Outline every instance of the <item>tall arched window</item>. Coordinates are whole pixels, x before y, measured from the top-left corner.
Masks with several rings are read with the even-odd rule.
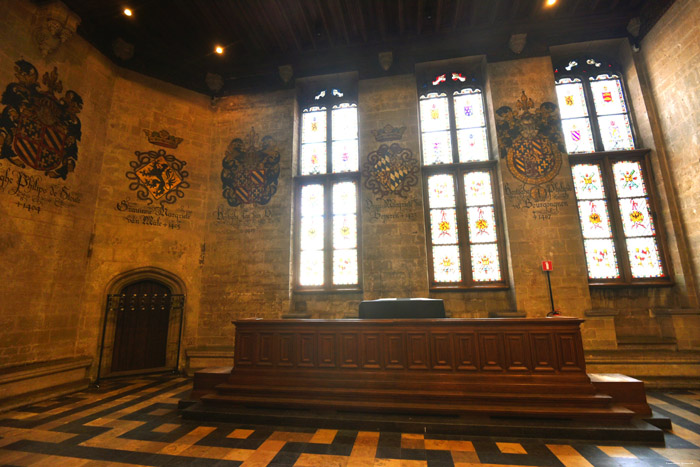
[[[636,149],[633,127],[621,73],[611,64],[591,58],[570,61],[555,68],[556,88],[562,121],[562,126],[570,159],[588,268],[589,282],[594,285],[653,284],[670,281],[667,263],[660,239],[651,174],[647,156],[649,151]]]
[[[458,73],[438,75],[423,85],[419,99],[426,216],[430,285],[432,289],[465,288],[492,288],[505,286],[501,223],[499,210],[494,199],[495,179],[495,162],[490,160],[483,91]]]
[[[298,171],[296,178],[295,241],[295,282],[297,290],[352,290],[360,287],[359,196],[358,117],[356,101],[337,88],[318,89],[316,94],[302,102],[301,111],[300,140]]]

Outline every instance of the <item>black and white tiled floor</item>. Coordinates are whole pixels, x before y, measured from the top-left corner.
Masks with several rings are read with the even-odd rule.
[[[569,444],[536,439],[528,440],[498,439],[383,432],[274,427],[186,421],[179,418],[176,403],[190,392],[191,380],[177,377],[151,376],[105,382],[99,390],[90,390],[20,408],[0,415],[0,465],[25,466],[87,466],[110,465],[185,466],[398,466],[461,467],[473,465],[546,466],[700,466],[700,391],[650,392],[648,399],[655,411],[672,419],[674,430],[666,433],[666,447],[603,445],[581,442]]]

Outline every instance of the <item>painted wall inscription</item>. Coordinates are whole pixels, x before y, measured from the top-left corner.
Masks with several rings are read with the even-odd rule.
[[[506,200],[513,208],[530,210],[534,219],[543,220],[549,220],[553,214],[559,213],[560,209],[569,205],[570,194],[573,190],[572,184],[565,182],[552,182],[532,187],[525,184],[514,184],[505,182],[503,186]]]
[[[176,209],[162,205],[157,206],[130,200],[128,198],[116,203],[115,210],[121,214],[126,223],[133,225],[138,225],[158,227],[175,230],[180,230],[192,217],[192,210]]]
[[[365,208],[364,213],[367,219],[384,222],[393,221],[413,221],[417,220],[422,208],[421,203],[416,200],[412,200],[389,198],[385,198],[374,201],[370,199],[365,200]]]
[[[61,97],[64,85],[58,78],[58,72],[56,67],[50,72],[43,73],[42,82],[46,89],[42,89],[38,81],[38,71],[30,62],[20,60],[15,63],[15,73],[16,81],[8,84],[2,95],[1,103],[5,105],[0,116],[0,159],[6,159],[19,168],[37,170],[52,178],[66,179],[68,173],[74,171],[78,155],[77,141],[81,140],[81,122],[77,115],[82,110],[83,100],[76,92],[69,90]]]
[[[72,208],[81,203],[82,194],[74,190],[68,185],[60,183],[51,182],[41,176],[30,173],[16,167],[0,164],[0,194],[8,197],[18,207],[37,214],[49,208],[52,210],[56,208]]]
[[[267,205],[277,191],[278,179],[280,172],[280,154],[276,146],[275,140],[270,136],[264,136],[259,143],[254,128],[251,128],[251,132],[246,136],[246,140],[235,138],[229,143],[222,162],[223,168],[221,174],[223,186],[223,196],[231,207],[235,207],[246,204]]]

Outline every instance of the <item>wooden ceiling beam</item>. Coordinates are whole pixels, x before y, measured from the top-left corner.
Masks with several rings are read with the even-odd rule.
[[[358,28],[365,44],[368,40],[367,31],[364,20],[364,15],[361,2],[352,2],[355,6],[355,15],[357,19]]]
[[[416,22],[417,35],[420,35],[422,31],[423,18],[424,12],[424,1],[426,0],[418,0],[417,7],[417,24]]]
[[[264,4],[255,4],[259,7],[257,13],[254,9],[253,16],[261,18],[269,34],[274,37],[275,41],[277,44],[278,50],[285,51],[289,49],[288,43],[280,34],[279,28],[275,27],[274,22],[270,18],[270,12],[271,8],[265,8],[269,5],[269,1]]]
[[[398,12],[399,28],[399,32],[400,36],[403,36],[405,31],[404,9],[404,0],[398,0]]]
[[[518,13],[520,8],[521,0],[515,0],[511,7],[511,9],[509,19],[511,21],[515,20],[518,16]]]
[[[465,0],[456,0],[455,4],[454,15],[452,19],[452,23],[451,28],[453,32],[456,30],[460,19],[462,15]]]
[[[441,23],[441,21],[443,9],[443,0],[438,0],[436,13],[435,16],[435,32],[439,34]]]
[[[498,14],[502,4],[502,0],[492,0],[489,4],[490,10],[488,22],[488,25],[494,25],[498,17]]]
[[[322,7],[320,0],[314,0],[316,8],[318,9],[328,40],[331,47],[334,47],[334,42],[330,32],[327,19]]]
[[[376,3],[377,7],[377,19],[380,35],[382,41],[386,41],[386,26],[385,21],[384,4],[385,3],[381,0]]]
[[[472,0],[470,12],[470,26],[473,27],[476,25],[478,17],[480,2],[481,4],[481,0]]]
[[[293,26],[286,13],[284,8],[284,4],[279,1],[281,0],[273,0],[277,11],[279,12],[282,19],[286,27],[287,35],[291,37],[298,51],[302,51],[302,46],[299,38],[294,30]]]
[[[342,11],[342,7],[339,2],[339,0],[332,0],[331,4],[332,4],[333,11],[335,22],[340,24],[340,28],[346,43],[346,45],[350,45],[350,40],[348,32],[345,22],[344,15]]]
[[[302,23],[306,32],[309,37],[312,44],[313,49],[316,49],[317,47],[315,39],[315,36],[307,19],[305,7],[304,9],[300,2],[293,2],[296,7],[298,16],[302,19]]]

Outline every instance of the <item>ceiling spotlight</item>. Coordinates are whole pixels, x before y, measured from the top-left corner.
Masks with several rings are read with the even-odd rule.
[[[223,46],[217,45],[214,50],[215,50],[216,53],[220,55],[223,54],[224,50]]]
[[[128,8],[124,8],[123,13],[125,16],[130,17],[134,14],[133,13],[132,10]]]
[[[556,4],[557,0],[546,0],[545,5],[549,7],[550,6],[554,6],[552,5]]]

